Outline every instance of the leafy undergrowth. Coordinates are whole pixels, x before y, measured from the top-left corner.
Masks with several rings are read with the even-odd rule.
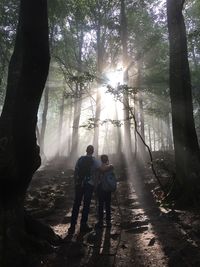
[[[71,239],[67,235],[67,231],[69,227],[71,208],[73,204],[73,171],[66,168],[61,165],[48,165],[37,172],[33,180],[30,188],[27,194],[26,207],[27,211],[34,217],[51,226],[58,235],[62,237],[63,241],[58,246],[52,246],[51,250],[38,251],[38,263],[36,267],[61,267],[67,266],[71,267],[86,266],[122,266],[127,267],[137,266],[200,266],[200,253],[198,248],[200,244],[200,215],[199,210],[172,210],[166,207],[160,207],[158,201],[160,196],[155,194],[157,184],[148,166],[144,168],[133,166],[127,171],[128,177],[122,175],[118,177],[118,188],[116,193],[112,197],[112,228],[108,230],[105,226],[102,231],[97,232],[94,230],[85,235],[81,235],[79,231],[79,222],[75,234]],[[92,201],[89,219],[89,225],[94,226],[96,222],[96,201],[94,196]],[[164,176],[168,178],[169,172],[159,166],[159,170]]]

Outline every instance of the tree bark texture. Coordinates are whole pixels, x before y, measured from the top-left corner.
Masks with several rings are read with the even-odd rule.
[[[5,267],[9,267],[22,266],[22,254],[25,255],[25,250],[21,249],[24,229],[25,225],[24,220],[24,200],[26,191],[34,173],[40,165],[41,162],[39,154],[39,148],[36,142],[36,135],[37,113],[41,97],[45,84],[48,73],[49,65],[48,25],[47,10],[47,0],[21,0],[20,5],[20,9],[19,20],[14,50],[9,66],[6,96],[4,105],[0,120],[0,217],[0,266]]]
[[[182,12],[184,1],[176,0],[167,0],[167,13],[170,49],[170,93],[172,109],[172,121],[174,142],[176,170],[177,177],[180,183],[186,191],[190,190],[190,194],[192,194],[191,184],[194,183],[194,178],[199,176],[199,162],[200,154],[193,116],[192,96],[191,89],[191,80],[188,59],[187,44],[185,24]]]

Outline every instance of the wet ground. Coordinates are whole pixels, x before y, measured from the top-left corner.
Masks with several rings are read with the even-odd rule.
[[[33,180],[27,196],[27,208],[32,215],[48,224],[53,228],[55,232],[63,238],[63,243],[47,255],[42,255],[40,265],[38,266],[53,267],[57,267],[100,266],[107,267],[114,266],[119,267],[146,266],[157,267],[172,266],[176,267],[193,266],[200,266],[200,253],[199,249],[200,241],[200,216],[198,210],[188,211],[172,210],[164,208],[160,208],[158,204],[155,200],[151,191],[152,187],[149,184],[151,177],[145,173],[133,167],[128,178],[121,176],[118,180],[118,188],[116,193],[112,197],[112,225],[111,229],[104,227],[102,231],[93,231],[85,235],[80,235],[78,223],[75,235],[71,238],[67,238],[67,232],[69,225],[72,203],[73,205],[73,176],[71,170],[66,170],[53,166],[49,166],[38,171]],[[89,225],[94,226],[96,222],[96,201],[94,196],[92,201],[89,219]]]

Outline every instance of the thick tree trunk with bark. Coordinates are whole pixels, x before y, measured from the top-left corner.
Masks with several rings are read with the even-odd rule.
[[[179,182],[184,190],[185,196],[189,198],[193,197],[195,191],[199,184],[199,164],[200,154],[193,116],[193,112],[191,88],[190,70],[189,70],[187,46],[186,31],[182,12],[184,1],[178,0],[168,0],[167,3],[168,31],[169,29],[170,57],[170,93],[172,108],[172,120],[175,154],[176,172],[177,178]]]
[[[25,260],[27,244],[25,229],[26,225],[24,210],[24,200],[27,189],[34,173],[40,165],[39,147],[36,142],[36,133],[37,113],[41,97],[45,84],[48,73],[49,63],[48,29],[47,4],[47,0],[21,0],[19,21],[14,51],[9,66],[6,97],[0,120],[0,267],[30,266]]]

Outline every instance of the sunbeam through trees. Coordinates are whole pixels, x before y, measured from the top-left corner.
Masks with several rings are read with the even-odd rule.
[[[0,209],[0,267],[13,267],[112,266],[200,266],[200,254],[197,249],[200,244],[199,232],[200,218],[199,206],[200,200],[200,152],[199,148],[200,134],[200,0],[170,0],[52,0],[0,0]],[[83,225],[79,215],[72,226],[71,211],[78,214],[82,201],[84,214],[92,225],[90,232],[82,234]],[[107,194],[101,187],[110,171],[117,180],[117,191]],[[103,204],[108,218],[111,209],[112,218],[104,224],[98,217]],[[92,157],[93,163],[81,167],[81,157]],[[81,168],[86,170],[77,190],[76,179]],[[88,146],[93,149],[92,153],[88,153]],[[91,196],[85,188],[89,186]],[[80,232],[75,226],[80,225]],[[101,161],[102,155],[106,162]],[[85,229],[91,228],[86,224]]]

